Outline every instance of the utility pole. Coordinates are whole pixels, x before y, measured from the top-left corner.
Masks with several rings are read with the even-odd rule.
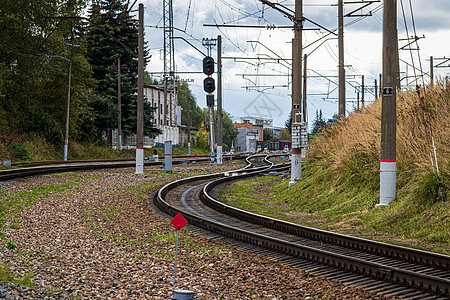
[[[339,109],[338,113],[341,118],[345,117],[346,104],[345,93],[345,80],[344,57],[344,34],[343,7],[344,5],[343,0],[338,0],[338,35],[339,61],[338,65],[339,75]]]
[[[360,109],[360,92],[357,92],[357,111],[361,110]]]
[[[386,206],[395,199],[396,195],[396,96],[400,78],[398,44],[397,21],[397,0],[384,0],[383,27],[383,65],[382,102],[381,139],[380,176],[380,203],[376,206]]]
[[[433,86],[434,82],[434,71],[433,60],[433,56],[430,56],[430,85]]]
[[[361,108],[363,108],[365,103],[365,97],[364,92],[365,94],[365,88],[364,75],[362,75],[362,80],[361,95]]]
[[[69,62],[68,79],[68,89],[67,96],[66,117],[65,135],[64,152],[64,161],[67,161],[68,151],[68,147],[69,127],[70,103],[71,95],[71,91],[70,93],[71,87],[71,73],[72,63],[73,49],[74,45],[72,43],[71,45],[71,49]]]
[[[301,159],[301,149],[302,117],[301,102],[302,82],[301,78],[302,68],[302,43],[303,15],[302,11],[303,5],[303,0],[295,0],[294,34],[294,38],[292,41],[292,111],[291,109],[292,117],[292,135],[291,180],[288,185],[291,186],[301,179],[301,167],[302,163]]]
[[[382,98],[381,97],[381,93],[383,89],[383,80],[382,82],[383,78],[383,75],[380,74],[380,89],[378,97]]]
[[[139,6],[139,13],[138,36],[138,87],[137,110],[137,120],[136,159],[136,174],[142,174],[144,165],[144,151],[143,147],[144,133],[143,134],[144,128],[143,124],[144,122],[144,97],[143,93],[144,83],[144,23],[144,7],[142,3]]]
[[[302,107],[303,115],[303,122],[307,123],[307,59],[308,55],[304,53],[303,64],[303,99]]]
[[[221,41],[221,35],[218,35],[217,40],[217,57],[218,55],[217,64],[217,115],[216,130],[217,156],[217,163],[222,165],[223,161],[223,154],[222,156],[223,148],[223,126],[222,121],[223,117],[222,104],[222,68],[221,61],[222,59],[221,54],[222,50]]]
[[[122,149],[122,121],[121,102],[121,65],[120,54],[118,57],[118,150],[121,151]]]
[[[188,155],[191,155],[191,148],[190,139],[191,141],[190,134],[191,125],[190,112],[190,97],[187,97],[187,122],[188,140]]]
[[[374,99],[375,101],[378,96],[378,88],[377,81],[375,78],[374,83],[374,88],[375,86],[374,95],[375,99]]]

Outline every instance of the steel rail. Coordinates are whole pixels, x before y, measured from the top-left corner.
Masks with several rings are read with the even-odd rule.
[[[44,175],[46,174],[67,172],[80,171],[91,170],[135,167],[135,162],[116,162],[94,163],[90,164],[85,162],[84,164],[55,165],[24,168],[11,169],[5,170],[0,170],[0,181],[4,181],[32,176]],[[172,161],[173,164],[182,164],[186,161],[208,161],[210,160],[208,156],[203,157],[199,157],[195,158],[191,157],[191,159],[177,160]],[[164,161],[163,158],[160,162],[146,161],[144,162],[144,166],[154,166],[163,165]]]
[[[238,174],[234,176],[226,177],[226,173],[230,174],[230,172],[212,174],[181,179],[166,185],[154,194],[153,201],[160,209],[173,216],[181,212],[190,223],[220,235],[238,240],[261,248],[318,263],[328,265],[335,268],[413,288],[444,296],[449,296],[450,281],[447,279],[390,266],[388,268],[384,263],[373,262],[358,258],[281,240],[202,218],[167,203],[165,199],[170,190],[181,185],[200,180],[209,180],[218,179],[206,185],[203,190],[208,191],[218,184],[231,180],[236,180],[259,175],[271,168],[266,167],[250,172]],[[295,234],[315,240],[341,245],[351,249],[362,249],[368,252],[386,255],[390,257],[400,257],[406,260],[440,267],[444,270],[448,270],[450,257],[439,254],[397,246],[315,229],[250,213],[224,205],[216,200],[207,199],[217,210],[243,220],[291,234]],[[206,193],[201,198],[213,198]],[[285,170],[282,168],[277,166],[277,170]]]
[[[83,160],[70,160],[66,161],[62,160],[44,161],[26,162],[11,163],[11,166],[16,167],[27,167],[40,166],[55,165],[72,164],[95,163],[119,162],[134,162],[136,158],[118,158],[116,159],[105,159]],[[189,158],[194,159],[194,156],[184,155],[174,155],[173,158],[178,159]],[[197,158],[209,157],[209,155],[198,155]],[[224,158],[229,157],[229,155],[225,155]]]

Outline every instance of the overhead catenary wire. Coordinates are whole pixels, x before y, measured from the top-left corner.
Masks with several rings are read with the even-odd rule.
[[[438,162],[431,121],[431,118],[428,106],[426,102],[427,97],[427,93],[422,65],[421,60],[417,33],[415,23],[413,10],[411,0],[409,0],[409,5],[414,36],[413,36],[416,46],[418,58],[419,66],[418,71],[420,71],[420,76],[422,80],[423,94],[421,94],[420,86],[416,70],[414,58],[413,53],[413,49],[409,49],[413,67],[414,76],[416,84],[416,88],[418,95],[421,108],[423,121],[425,129],[425,134],[427,138],[427,143],[429,150],[429,154],[431,162],[432,168],[436,167],[436,171],[439,175],[439,167]],[[400,0],[406,33],[408,38],[410,36],[409,33],[403,1],[404,0]],[[434,162],[433,159],[433,152],[434,154]],[[431,145],[429,144],[431,139]]]

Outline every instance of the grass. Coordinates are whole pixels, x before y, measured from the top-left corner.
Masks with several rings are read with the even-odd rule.
[[[4,226],[6,221],[15,219],[22,210],[26,207],[31,205],[40,199],[46,197],[50,194],[55,193],[61,193],[67,190],[71,186],[73,186],[81,184],[81,180],[76,179],[75,180],[69,181],[63,184],[52,184],[36,187],[28,191],[24,191],[12,194],[6,193],[0,194],[0,227]],[[18,229],[19,225],[14,223],[9,226],[14,229]]]
[[[13,163],[16,162],[41,161],[62,160],[63,156],[62,145],[53,145],[37,134],[31,133],[22,135],[8,132],[9,133],[0,133],[4,139],[0,143],[0,160],[7,159],[11,159]],[[125,149],[121,151],[117,150],[105,145],[92,143],[81,143],[74,141],[69,141],[68,160],[108,159],[123,158],[131,158],[135,157],[135,149]],[[172,151],[174,155],[187,155],[188,151],[187,147],[173,147]],[[155,147],[146,150],[148,156],[153,155],[153,150],[156,149],[161,158],[164,154],[164,147]],[[210,150],[201,149],[192,147],[191,154],[204,155],[208,155]],[[0,170],[9,168],[0,165]]]
[[[10,269],[11,268],[7,265],[0,263],[0,281],[5,282],[10,282],[15,284],[19,284],[23,286],[34,288],[35,286],[32,281],[33,275],[34,274],[30,273],[20,278],[16,277]]]
[[[302,176],[303,180],[289,188],[287,180],[264,177],[236,183],[219,193],[226,203],[247,210],[306,225],[337,231],[448,254],[450,250],[450,207],[448,193],[450,186],[450,114],[450,87],[445,88],[441,83],[429,89],[425,104],[421,104],[415,91],[399,93],[397,103],[397,198],[386,208],[374,208],[379,201],[379,177],[381,101],[378,100],[364,109],[336,122],[312,140],[307,160],[303,167]],[[439,174],[431,163],[429,154],[430,136],[425,133],[431,125],[439,162]],[[430,117],[424,120],[423,115]]]

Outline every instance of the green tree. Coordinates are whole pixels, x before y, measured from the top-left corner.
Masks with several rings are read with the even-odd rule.
[[[190,106],[190,110],[191,126],[199,128],[204,120],[205,122],[204,115],[202,110],[198,105],[196,100],[191,91],[187,82],[176,80],[177,88],[177,93],[178,105],[180,105],[182,109],[181,115],[181,119],[182,125],[187,125],[188,120],[187,115],[187,104],[189,99]]]
[[[128,2],[123,0],[97,0],[92,3],[89,13],[90,19],[100,27],[91,26],[87,33],[88,50],[86,54],[93,69],[94,78],[98,81],[98,93],[103,99],[103,105],[93,107],[95,112],[97,128],[104,130],[117,126],[117,119],[108,117],[117,113],[117,60],[120,55],[122,68],[121,69],[122,129],[125,134],[135,133],[137,125],[136,111],[137,107],[137,78],[138,68],[137,64],[138,40],[138,21],[132,18],[129,13]],[[145,103],[144,108],[144,134],[152,138],[161,132],[152,123],[154,109]],[[120,44],[104,32],[113,36],[118,40],[124,43],[127,47]]]
[[[268,128],[264,128],[263,131],[263,140],[265,141],[273,139],[274,137],[272,130]]]
[[[288,129],[284,128],[283,128],[277,136],[278,139],[287,140],[291,140],[292,138],[291,134],[289,133]]]
[[[288,131],[288,132],[291,136],[292,132],[292,114],[290,113],[287,120],[285,122],[285,127]]]
[[[45,19],[49,16],[73,16],[80,15],[85,6],[85,0],[74,0],[63,2],[55,0],[37,0],[32,2],[25,0],[1,0],[0,5],[0,76],[2,80],[0,87],[2,98],[0,105],[0,114],[6,118],[2,120],[1,128],[18,132],[34,131],[56,144],[63,141],[59,138],[64,129],[67,95],[68,62],[71,48],[66,45],[71,43],[79,44],[74,49],[72,61],[72,77],[71,128],[75,127],[79,114],[78,110],[79,104],[84,97],[85,91],[89,90],[92,84],[89,65],[83,55],[84,45],[79,35],[80,22],[75,20],[65,21]]]
[[[236,144],[236,139],[238,134],[238,130],[234,126],[229,113],[225,111],[223,112],[222,125],[223,141],[223,145],[227,150],[231,149],[232,144],[233,140],[235,143],[233,144]]]
[[[316,115],[313,121],[312,127],[313,125],[312,133],[320,133],[322,130],[326,125],[326,121],[323,117],[322,110],[318,111],[316,109]]]

